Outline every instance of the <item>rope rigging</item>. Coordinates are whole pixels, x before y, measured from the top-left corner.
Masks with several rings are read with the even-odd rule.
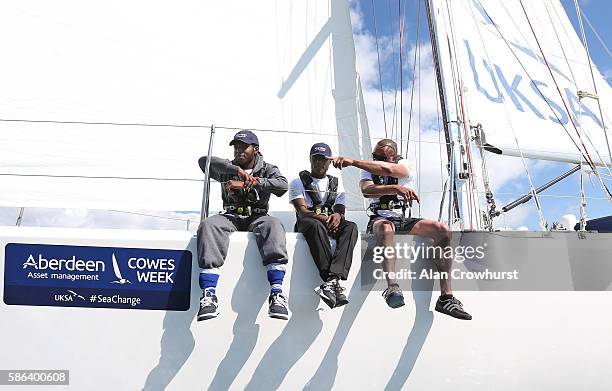
[[[507,120],[520,156],[522,165],[527,177],[530,189],[539,218],[541,227],[546,230],[548,229],[548,224],[545,218],[538,198],[540,196],[536,191],[520,145],[506,105],[506,101],[503,99],[503,105]],[[504,41],[525,72],[527,73],[525,68],[518,58],[515,52],[514,52],[497,25],[490,16],[481,4],[479,3],[482,10],[493,23],[499,35]],[[488,61],[492,62],[481,34],[479,25],[475,18],[473,9],[470,7],[472,18],[475,24]],[[487,201],[490,203],[495,201],[491,192]],[[493,214],[488,215],[492,218]],[[488,211],[491,213],[491,209]]]
[[[531,83],[534,88],[550,109],[552,113],[569,138],[581,155],[585,160],[589,160],[589,158],[576,142],[566,127],[562,122],[558,114],[552,107],[550,103],[546,98],[538,86],[534,81],[530,74],[514,50],[499,28],[499,27],[492,19],[484,7],[479,3],[480,7],[489,19],[493,21],[493,24],[497,31],[499,35],[515,58],[517,62],[521,67],[526,76],[530,79]],[[561,94],[560,95],[562,100],[565,105],[565,102]],[[573,122],[573,118],[569,115],[570,118],[572,118],[572,124],[575,125]],[[558,85],[556,90],[559,92]],[[549,72],[552,70],[548,67]]]
[[[570,112],[560,90],[560,88],[553,73],[549,63],[546,57],[538,39],[530,19],[523,4],[522,0],[519,0],[524,14],[531,30],[538,47],[547,67],[553,81],[558,92],[565,109],[568,114],[573,127],[575,129],[581,144],[586,154],[587,158],[587,162],[591,168],[596,174],[600,180],[601,184],[610,197],[612,198],[612,194],[601,178],[600,179],[599,173],[583,141],[582,140],[581,135],[575,122],[573,117],[569,114]]]
[[[598,106],[601,122],[601,127],[604,133],[609,156],[612,158],[612,154],[608,137],[606,130],[603,113],[598,95],[597,87],[593,71],[593,66],[591,60],[590,54],[582,21],[582,13],[579,5],[577,0],[574,0],[577,15],[582,36],[583,44],[585,49],[586,55],[588,61],[591,78],[593,85],[594,92]]]
[[[463,92],[463,83],[461,75],[461,69],[459,65],[457,56],[451,56],[451,64],[455,103],[455,107],[457,118],[457,138],[461,149],[460,158],[460,170],[457,176],[461,180],[467,181],[467,186],[471,189],[467,193],[467,209],[469,226],[472,230],[474,226],[474,210],[478,209],[478,202],[474,194],[476,190],[473,176],[473,172],[471,150],[471,145],[468,127],[469,121],[467,117],[465,99]],[[452,49],[451,53],[458,53],[456,42],[456,37],[453,16],[449,4],[447,0],[448,20],[451,37],[450,35],[449,47],[452,43]],[[464,154],[467,162],[464,161]]]
[[[416,33],[416,37],[414,53],[412,74],[411,89],[411,93],[409,111],[408,125],[407,138],[409,139],[410,137],[412,121],[413,107],[414,94],[416,74],[415,72],[417,63],[417,51],[419,56],[419,74],[420,72],[420,29],[421,1],[418,1],[418,7],[416,19],[416,24],[417,28]],[[406,148],[407,154],[409,147],[407,142]],[[420,85],[420,78],[419,83]]]
[[[400,121],[399,125],[400,129],[399,135],[400,135],[399,139],[401,140],[403,137],[403,97],[404,93],[403,88],[403,69],[402,65],[403,51],[403,40],[404,22],[404,18],[402,14],[401,1],[402,0],[398,0],[398,7],[399,29],[399,65],[400,97]],[[399,154],[402,155],[403,151],[403,146],[401,142],[400,143],[400,149]],[[396,138],[396,142],[398,141]]]
[[[374,0],[371,1],[372,7],[374,21],[375,37],[377,56],[378,69],[379,77],[379,83],[381,96],[383,116],[385,136],[385,138],[388,137],[386,115],[386,110],[385,106],[384,93],[382,79],[382,75],[380,58],[379,41],[378,34],[376,13],[375,4]]]

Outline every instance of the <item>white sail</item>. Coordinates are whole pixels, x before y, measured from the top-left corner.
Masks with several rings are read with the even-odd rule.
[[[612,95],[610,87],[593,64],[593,74],[599,101],[603,110],[603,125],[597,101],[590,97],[579,98],[579,90],[593,95],[595,90],[587,53],[558,0],[504,2],[500,0],[478,0],[448,1],[435,0],[433,10],[440,48],[441,66],[444,71],[444,84],[447,91],[450,121],[456,121],[462,109],[460,100],[454,98],[461,88],[470,126],[481,124],[488,143],[497,151],[507,155],[568,162],[590,160],[599,165],[611,163],[603,126],[607,126],[607,139],[612,142],[610,127]]]
[[[361,143],[370,144],[359,136],[355,58],[347,1],[319,2],[254,2],[233,0],[220,2],[193,2],[165,5],[141,1],[127,3],[118,1],[86,6],[74,0],[62,8],[49,4],[29,7],[27,2],[0,5],[0,50],[10,54],[0,64],[0,119],[10,119],[100,122],[104,124],[0,122],[0,205],[113,209],[200,210],[203,178],[196,159],[207,152],[211,124],[217,124],[213,154],[230,158],[233,152],[228,142],[238,128],[277,130],[293,133],[258,132],[263,155],[289,178],[308,167],[308,151],[312,143],[321,141],[349,156],[360,156]],[[203,127],[163,127],[111,125],[107,122],[145,124],[189,124]],[[218,185],[213,185],[211,211],[218,207]],[[276,199],[273,208],[289,209],[287,199]],[[344,179],[350,192],[357,192],[356,181]]]

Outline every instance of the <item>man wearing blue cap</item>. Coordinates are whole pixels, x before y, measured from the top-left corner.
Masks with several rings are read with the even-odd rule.
[[[300,171],[299,177],[292,181],[289,190],[289,200],[295,207],[297,218],[295,229],[304,235],[308,244],[310,251],[323,282],[315,291],[330,308],[341,307],[349,302],[338,280],[346,280],[352,263],[353,252],[358,236],[358,230],[356,224],[344,218],[345,208],[345,194],[338,178],[327,174],[330,165],[332,153],[330,147],[324,143],[315,143],[310,150],[311,171]],[[336,239],[337,246],[333,254],[329,240],[330,237]]]
[[[269,315],[274,318],[288,319],[287,299],[282,292],[282,285],[288,260],[285,238],[285,230],[278,219],[267,214],[270,195],[282,196],[287,191],[287,181],[276,166],[265,162],[259,150],[259,142],[257,136],[251,131],[246,130],[236,133],[229,145],[234,147],[234,160],[231,161],[215,157],[210,158],[210,177],[224,184],[222,189],[223,211],[206,219],[200,223],[197,234],[198,252],[198,262],[202,270],[199,277],[199,282],[203,292],[197,317],[198,321],[214,318],[219,315],[216,288],[219,276],[219,269],[223,264],[227,254],[230,234],[236,231],[248,231],[254,233],[271,288],[269,299]],[[197,161],[204,172],[208,157],[204,156]]]

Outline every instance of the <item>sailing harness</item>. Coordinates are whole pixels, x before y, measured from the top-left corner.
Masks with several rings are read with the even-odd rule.
[[[247,192],[243,189],[235,191],[236,198],[238,198],[238,202],[235,204],[224,205],[224,210],[220,213],[239,215],[237,216],[247,217],[255,215],[266,215],[269,209],[265,208],[259,208],[254,206],[259,199],[259,195],[257,190],[253,189]]]
[[[398,195],[385,195],[381,196],[378,202],[372,202],[368,208],[368,211],[372,212],[374,215],[378,215],[378,212],[382,210],[388,210],[401,209],[403,217],[405,218],[406,211],[407,207],[406,203],[403,198],[398,197]],[[372,174],[372,179],[375,185],[398,185],[398,178],[381,176]],[[410,217],[410,209],[408,208],[409,213],[408,217]]]
[[[317,215],[322,214],[329,215],[333,214],[333,206],[337,196],[338,182],[338,178],[327,174],[328,181],[326,201],[323,203],[320,196],[319,189],[314,184],[313,178],[310,172],[306,170],[299,172],[299,176],[303,186],[313,205],[308,210],[313,212]]]
[[[373,224],[376,219],[383,218],[379,215],[379,211],[384,210],[388,210],[401,209],[402,213],[402,217],[384,217],[386,219],[394,224],[397,231],[405,231],[406,225],[410,223],[411,211],[404,199],[396,195],[385,195],[380,197],[379,202],[372,202],[366,210],[371,213],[366,232],[371,233]],[[372,180],[375,185],[398,185],[398,178],[392,177],[388,177],[372,174]],[[406,216],[406,211],[408,208],[408,216]]]

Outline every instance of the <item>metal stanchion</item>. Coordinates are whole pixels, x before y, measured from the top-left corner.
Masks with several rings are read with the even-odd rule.
[[[209,213],[209,204],[210,182],[210,159],[212,155],[213,151],[213,143],[215,132],[215,125],[213,124],[210,129],[211,132],[210,135],[209,145],[205,170],[205,178],[204,182],[202,204],[201,217],[201,221],[208,217]]]
[[[24,207],[23,206],[20,210],[18,217],[16,221],[16,226],[20,226],[21,224],[24,211]]]

